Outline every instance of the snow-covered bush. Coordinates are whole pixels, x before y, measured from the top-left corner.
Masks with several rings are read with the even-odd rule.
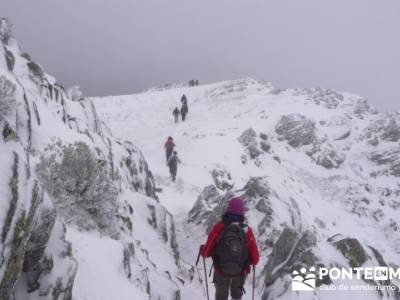
[[[73,101],[77,101],[81,100],[83,94],[79,86],[73,86],[69,88],[67,92]]]
[[[1,18],[0,21],[0,40],[5,43],[7,43],[10,38],[12,34],[12,26],[8,19],[6,18]]]
[[[76,223],[81,227],[88,230],[96,227],[108,234],[113,234],[115,214],[117,207],[116,202],[118,190],[109,173],[103,161],[99,160],[91,150],[88,145],[82,142],[62,146],[60,141],[53,145],[49,146],[46,150],[52,154],[41,157],[41,160],[37,167],[38,176],[44,188],[49,194],[54,204],[67,223]]]
[[[15,94],[16,86],[3,75],[1,76],[0,77],[0,120],[4,119],[5,117],[15,110],[16,104]]]

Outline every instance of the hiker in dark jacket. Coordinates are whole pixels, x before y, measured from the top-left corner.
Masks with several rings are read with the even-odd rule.
[[[241,198],[232,198],[229,202],[227,209],[222,218],[222,220],[215,225],[209,234],[206,244],[201,249],[200,254],[204,257],[212,257],[215,269],[213,281],[216,289],[215,300],[228,300],[229,291],[233,300],[241,300],[244,290],[243,288],[245,280],[251,269],[251,266],[255,266],[259,261],[259,251],[252,229],[244,223],[244,219],[245,205]],[[243,262],[243,267],[239,264],[241,271],[235,275],[224,273],[224,270],[233,270],[232,266],[227,264],[223,264],[224,261],[229,261],[229,254],[221,252],[226,244],[223,242],[228,233],[237,229],[239,236],[243,238]],[[231,234],[229,238],[232,239],[232,232]]]
[[[168,165],[170,173],[173,183],[176,179],[178,165],[178,163],[181,163],[180,159],[178,158],[177,153],[176,151],[173,151],[173,153],[170,158],[169,158],[167,162],[167,167]]]
[[[188,107],[187,103],[183,103],[180,111],[181,112],[182,120],[183,121],[185,121],[187,113],[188,113]]]
[[[173,139],[170,135],[164,145],[164,147],[166,154],[166,161],[168,161],[171,156],[176,145],[175,144],[173,141]]]
[[[181,101],[182,105],[185,104],[187,104],[187,98],[185,94],[183,94],[181,98]]]
[[[175,107],[174,111],[173,109],[173,114],[175,119],[175,123],[177,123],[179,119],[179,115],[181,114],[179,109],[177,108],[179,107]]]

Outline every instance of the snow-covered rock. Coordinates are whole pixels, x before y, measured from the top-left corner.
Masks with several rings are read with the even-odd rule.
[[[195,269],[181,259],[173,216],[159,203],[155,181],[142,152],[130,141],[116,138],[98,116],[95,107],[89,98],[80,98],[79,102],[50,76],[44,71],[43,67],[21,52],[15,39],[11,38],[1,44],[0,52],[0,151],[2,158],[0,164],[0,233],[0,299],[32,300],[47,299],[170,299],[186,298],[193,288],[198,290],[201,283]]]
[[[276,133],[281,136],[281,140],[287,140],[289,144],[293,147],[297,147],[310,144],[316,139],[315,132],[315,122],[309,119],[302,115],[298,114],[290,114],[292,115],[283,116],[278,123],[275,128]]]

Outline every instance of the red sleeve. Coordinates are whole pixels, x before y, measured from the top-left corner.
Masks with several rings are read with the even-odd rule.
[[[217,243],[219,237],[224,227],[224,223],[217,223],[213,228],[209,234],[208,237],[206,244],[202,247],[202,249],[200,253],[203,257],[208,257],[212,256],[213,253]]]
[[[246,236],[247,238],[247,243],[249,255],[250,265],[256,265],[259,261],[259,259],[260,257],[258,248],[257,243],[252,230],[249,226],[248,229]]]

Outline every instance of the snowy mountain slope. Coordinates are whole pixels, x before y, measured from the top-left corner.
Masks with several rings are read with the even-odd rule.
[[[26,54],[21,52],[15,39],[1,37],[0,58],[0,132],[1,173],[0,190],[1,197],[0,228],[2,235],[0,245],[0,299],[88,299],[92,300],[109,299],[172,299],[187,298],[193,289],[201,290],[201,284],[195,270],[181,259],[177,245],[174,219],[158,201],[154,179],[141,151],[129,141],[114,138],[110,131],[98,118],[96,111],[90,100],[73,101],[68,93],[36,63]]]
[[[291,272],[301,266],[321,265],[328,266],[367,266],[383,265],[398,266],[400,251],[400,239],[398,222],[400,189],[398,175],[399,157],[400,121],[398,113],[380,114],[359,96],[322,89],[277,90],[269,84],[251,79],[243,79],[189,88],[179,88],[133,95],[93,99],[99,114],[118,136],[135,141],[146,155],[157,182],[163,189],[159,196],[160,201],[175,217],[179,234],[178,239],[183,257],[190,262],[194,261],[200,243],[205,239],[207,230],[219,217],[230,195],[243,195],[249,209],[247,216],[249,223],[255,230],[262,253],[262,261],[258,267],[257,286],[260,299],[331,299],[335,294],[318,290],[311,294],[295,293],[290,290]],[[167,136],[173,136],[182,162],[178,170],[178,180],[176,184],[169,183],[162,145]],[[399,293],[391,291],[380,294],[376,292],[343,292],[340,299],[399,299]],[[173,108],[180,105],[179,100],[183,93],[187,95],[189,102],[188,122],[175,124],[172,115]]]

